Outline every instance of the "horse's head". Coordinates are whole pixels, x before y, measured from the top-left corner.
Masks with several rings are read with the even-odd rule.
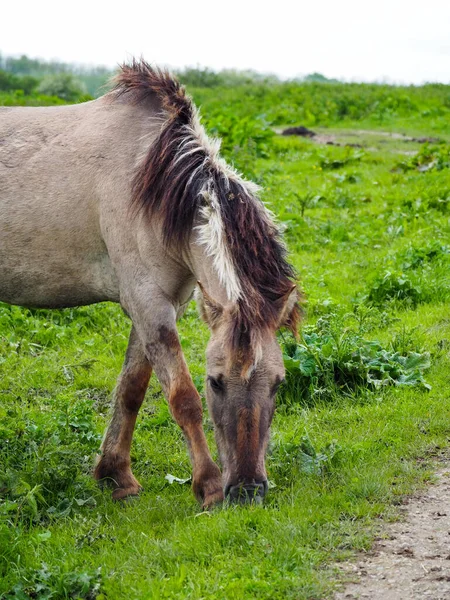
[[[250,501],[261,502],[268,488],[265,460],[271,424],[275,408],[276,391],[284,379],[285,373],[281,350],[276,337],[277,328],[283,326],[296,306],[297,290],[293,288],[279,300],[279,312],[276,326],[259,332],[247,332],[250,344],[245,344],[238,352],[230,339],[236,326],[237,305],[224,307],[211,298],[204,290],[199,302],[201,315],[212,330],[207,349],[207,371],[206,396],[210,414],[214,423],[216,440],[223,469],[225,494],[231,501],[246,502]]]

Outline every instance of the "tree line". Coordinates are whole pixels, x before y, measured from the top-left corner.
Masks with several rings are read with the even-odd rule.
[[[77,101],[91,97],[96,97],[104,93],[107,82],[114,74],[114,70],[104,66],[90,66],[71,64],[58,61],[44,61],[23,55],[19,57],[4,56],[0,55],[0,91],[10,92],[20,90],[26,95],[34,93],[58,97],[66,101]],[[251,70],[245,70],[227,69],[219,71],[215,71],[209,68],[197,66],[176,70],[176,74],[185,85],[195,88],[235,87],[254,84],[278,84],[282,82],[277,75],[269,73],[261,73]],[[298,82],[308,82],[331,83],[336,82],[318,73],[314,73],[292,80]]]

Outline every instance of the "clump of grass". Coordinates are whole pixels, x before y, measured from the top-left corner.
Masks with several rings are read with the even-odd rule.
[[[385,271],[375,276],[365,299],[367,303],[379,307],[395,304],[398,309],[416,308],[418,304],[436,301],[444,301],[450,295],[450,280],[449,276],[450,256],[450,248],[438,241],[432,241],[420,246],[411,244],[402,252],[393,256],[387,256],[390,267]]]
[[[332,170],[339,169],[353,163],[358,162],[366,155],[363,151],[356,151],[350,148],[345,148],[340,157],[338,158],[334,155],[324,154],[320,156],[320,167],[325,170]]]
[[[368,302],[378,306],[382,306],[388,301],[396,300],[402,302],[408,307],[415,308],[424,298],[422,288],[408,276],[401,272],[391,271],[386,271],[382,276],[378,276],[373,282],[367,297]]]
[[[289,483],[300,475],[325,476],[331,472],[334,467],[338,466],[340,457],[342,453],[342,449],[338,443],[334,440],[319,448],[316,447],[308,435],[301,435],[295,434],[288,440],[276,439],[272,444],[270,451],[270,458],[271,470],[276,476],[277,485],[281,482]]]
[[[407,160],[403,160],[396,166],[396,170],[404,171],[417,170],[421,172],[434,171],[441,171],[450,168],[450,144],[446,144],[434,145],[424,144],[419,152]]]
[[[47,600],[51,598],[71,598],[79,600],[95,600],[100,595],[101,579],[101,572],[100,568],[94,571],[72,572],[57,567],[49,568],[44,562],[40,568],[35,570],[30,570],[24,574],[21,581],[9,592],[1,597],[5,600],[25,600],[31,598],[38,600]]]
[[[75,406],[57,410],[53,405],[52,415],[44,414],[41,421],[31,421],[26,418],[21,419],[17,414],[14,428],[0,425],[0,461],[2,465],[0,476],[0,519],[16,527],[22,524],[27,527],[65,517],[77,511],[81,505],[95,505],[96,501],[92,495],[92,488],[86,485],[85,475],[91,472],[92,458],[100,443],[100,437],[95,429],[93,401],[80,401]],[[88,484],[93,485],[89,477]]]
[[[421,215],[425,216],[429,219],[430,210],[435,210],[441,213],[447,213],[450,206],[450,187],[446,181],[441,182],[439,176],[433,176],[433,181],[427,183],[427,185],[421,188],[418,196],[415,194],[402,200],[401,205],[402,211],[408,211],[412,216]]]
[[[436,240],[423,246],[417,246],[411,245],[407,248],[402,257],[402,267],[404,270],[421,268],[425,265],[435,261],[441,260],[450,256],[450,246],[442,244]]]
[[[281,394],[281,403],[307,403],[320,398],[332,401],[337,395],[357,393],[365,388],[374,391],[387,386],[420,386],[427,389],[432,387],[425,381],[423,373],[430,367],[430,356],[428,352],[421,353],[412,351],[402,354],[394,349],[384,347],[378,341],[365,339],[360,332],[344,326],[343,318],[335,313],[319,319],[316,325],[304,328],[300,343],[290,342],[284,343],[284,362],[287,374],[287,380]]]

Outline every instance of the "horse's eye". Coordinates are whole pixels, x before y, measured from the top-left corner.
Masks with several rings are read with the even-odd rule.
[[[224,388],[224,385],[222,380],[221,379],[217,379],[213,377],[209,376],[208,381],[213,391],[217,393],[223,392]]]

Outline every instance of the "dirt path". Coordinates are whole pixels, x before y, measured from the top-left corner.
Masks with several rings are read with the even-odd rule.
[[[356,563],[347,565],[343,568],[345,577],[354,582],[345,585],[344,590],[335,595],[335,600],[350,600],[359,599],[382,600],[450,600],[450,461],[436,473],[437,479],[422,495],[411,498],[404,507],[404,520],[385,526],[383,538],[377,541],[371,552],[366,555]]]

